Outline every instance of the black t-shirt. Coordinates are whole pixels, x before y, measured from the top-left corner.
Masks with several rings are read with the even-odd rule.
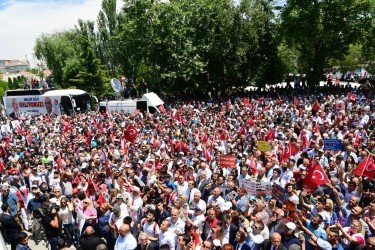
[[[43,224],[45,228],[46,236],[48,238],[54,238],[59,236],[60,234],[60,230],[61,230],[60,226],[57,228],[52,227],[50,224],[53,220],[53,217],[49,215],[48,215],[43,218]]]

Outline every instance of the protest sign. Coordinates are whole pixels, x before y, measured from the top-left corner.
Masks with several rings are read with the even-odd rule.
[[[280,202],[284,202],[284,198],[286,193],[287,193],[286,189],[283,188],[279,185],[274,183],[272,187],[272,196],[278,200]]]
[[[271,183],[267,182],[257,182],[254,180],[242,180],[242,182],[240,186],[241,187],[245,189],[249,195],[258,196],[270,195],[272,190],[272,186]]]
[[[236,158],[235,156],[227,155],[225,156],[221,156],[220,159],[220,166],[226,168],[224,167],[230,168],[234,168],[236,165]]]
[[[342,146],[342,141],[338,139],[324,139],[324,150],[333,151],[338,151],[342,150],[343,144]]]
[[[263,152],[267,152],[270,151],[270,145],[268,141],[257,141],[256,145],[258,150]]]

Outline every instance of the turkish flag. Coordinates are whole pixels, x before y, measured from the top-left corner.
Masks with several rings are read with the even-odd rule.
[[[23,134],[23,132],[19,124],[16,124],[16,127],[15,127],[17,131],[18,134],[21,135]]]
[[[131,123],[126,130],[124,136],[125,139],[131,142],[134,142],[138,135],[138,133],[135,128]]]
[[[62,167],[62,162],[61,153],[59,153],[56,161],[57,166],[57,170],[60,171]]]
[[[320,164],[316,161],[311,168],[308,169],[306,176],[303,183],[305,188],[311,191],[315,189],[317,187],[324,184],[329,183],[329,180],[326,174]]]
[[[65,121],[63,123],[63,131],[65,132],[69,131],[70,127],[70,126],[69,122]]]
[[[201,138],[200,137],[200,141],[202,144],[206,144],[208,140],[208,137],[207,132],[204,132]]]
[[[375,169],[375,165],[374,160],[372,156],[365,157],[358,165],[357,167],[353,172],[354,175],[359,176],[365,176],[369,178],[370,179],[374,179],[375,177],[375,173],[374,175]]]
[[[249,168],[253,175],[255,175],[257,173],[257,169],[255,159],[252,155],[249,163]]]
[[[274,129],[270,129],[265,136],[265,140],[267,141],[271,141],[275,139],[275,131]]]
[[[207,161],[211,161],[212,159],[211,154],[208,149],[204,149],[203,152],[204,156]]]
[[[289,142],[287,146],[286,144],[286,147],[284,147],[281,157],[281,161],[287,160],[288,159],[292,156],[296,155],[298,152],[298,148],[291,142]]]
[[[242,126],[240,129],[239,133],[242,135],[246,136],[247,132],[247,130],[245,126]]]

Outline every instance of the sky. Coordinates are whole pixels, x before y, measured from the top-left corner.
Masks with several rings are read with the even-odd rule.
[[[86,20],[96,20],[101,6],[101,0],[0,0],[0,59],[24,59],[27,54],[28,60],[33,61],[33,48],[37,37],[44,33],[52,33],[57,31],[61,31],[72,28],[76,25],[79,18]]]
[[[0,59],[25,59],[26,55],[32,66],[36,66],[33,54],[33,50],[36,38],[45,33],[51,33],[72,28],[76,25],[79,18],[86,20],[96,20],[101,6],[101,0],[0,0]],[[280,2],[284,4],[285,0],[278,0]],[[118,0],[118,5],[120,5],[121,0]]]

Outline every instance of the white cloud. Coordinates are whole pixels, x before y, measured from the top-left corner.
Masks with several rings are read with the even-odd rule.
[[[79,1],[73,0],[58,1],[54,0],[38,0],[18,2],[13,0],[8,2],[8,5],[0,11],[0,59],[19,59],[24,58],[27,53],[29,60],[34,47],[35,41],[42,33],[50,33],[58,31],[62,31],[67,29],[72,28],[76,25],[79,18],[86,20],[92,20],[96,21],[98,13],[101,8],[101,0],[83,0]]]

